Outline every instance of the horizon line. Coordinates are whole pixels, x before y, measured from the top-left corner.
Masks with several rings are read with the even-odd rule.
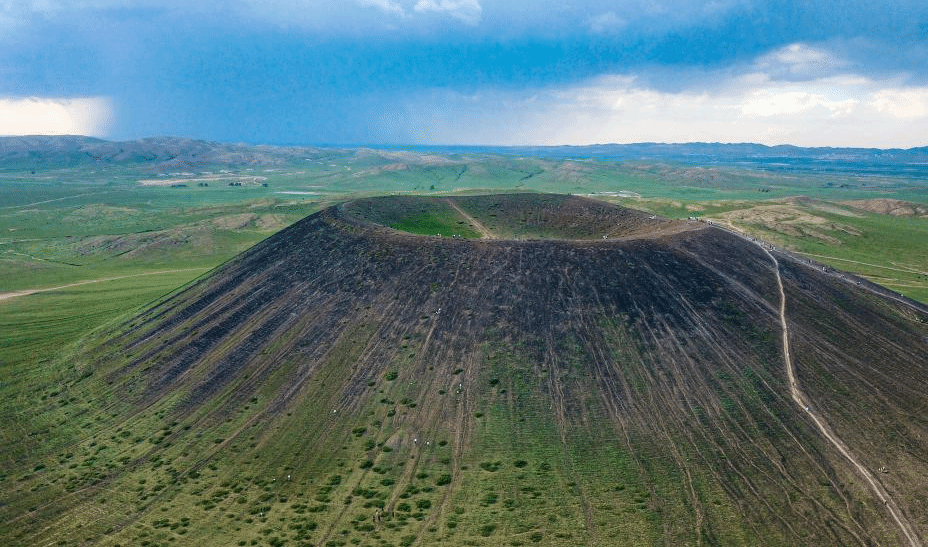
[[[617,146],[676,146],[699,145],[734,146],[757,146],[767,148],[788,148],[809,150],[814,149],[847,150],[910,151],[928,148],[928,143],[913,147],[841,146],[828,145],[804,146],[786,143],[768,144],[748,141],[734,142],[710,141],[646,141],[622,143],[618,142],[579,144],[459,144],[437,143],[373,143],[367,142],[341,143],[311,142],[307,143],[289,142],[266,142],[235,140],[223,140],[175,135],[157,135],[126,139],[110,138],[76,134],[31,134],[29,135],[0,135],[0,139],[8,140],[17,139],[64,138],[93,140],[112,143],[126,143],[150,140],[187,140],[201,142],[233,145],[266,146],[285,148],[317,147],[322,148],[345,148],[352,149],[369,147],[374,148],[486,148],[509,149],[532,148],[587,148]]]

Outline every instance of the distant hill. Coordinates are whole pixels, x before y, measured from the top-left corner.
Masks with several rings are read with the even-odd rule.
[[[162,170],[180,170],[219,165],[276,165],[293,162],[305,154],[317,150],[309,147],[299,148],[263,146],[243,144],[233,144],[172,137],[158,137],[129,141],[117,142],[79,136],[29,136],[0,138],[0,167],[13,167],[39,169],[88,165],[125,165]]]
[[[872,175],[928,177],[928,147],[903,149],[848,148],[814,147],[810,148],[787,145],[770,146],[750,143],[637,143],[633,144],[610,144],[578,146],[455,147],[445,147],[449,151],[462,151],[467,150],[552,159],[594,159],[604,161],[676,162],[685,164],[726,166],[778,171]]]
[[[679,156],[734,158],[797,158],[842,160],[906,160],[920,158],[928,158],[928,147],[921,147],[906,149],[850,148],[820,147],[800,147],[789,145],[770,146],[751,143],[637,143],[633,144],[611,144],[579,146],[523,147],[513,147],[513,149],[525,150],[541,156],[587,156],[605,158],[613,157],[617,158]]]
[[[711,165],[721,165],[783,171],[839,172],[928,177],[928,147],[894,149],[775,146],[747,143],[728,144],[724,143],[638,143],[579,146],[392,146],[374,147],[382,152],[412,150],[427,153],[512,155],[550,159],[594,159],[604,161],[656,161]],[[0,137],[0,168],[24,168],[35,169],[89,165],[129,165],[150,170],[179,170],[222,165],[278,165],[297,162],[307,155],[316,155],[329,148],[306,146],[279,146],[224,143],[173,137],[159,137],[119,142],[77,136]],[[365,150],[357,147],[335,147],[341,150]]]

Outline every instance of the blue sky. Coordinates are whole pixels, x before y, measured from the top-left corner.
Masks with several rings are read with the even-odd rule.
[[[654,141],[669,142],[709,141],[834,146],[906,147],[928,145],[928,5],[922,1],[757,2],[750,0],[683,1],[679,0],[541,2],[497,0],[236,0],[222,3],[199,0],[0,0],[0,134],[79,133],[122,139],[161,135],[282,144],[575,144]]]

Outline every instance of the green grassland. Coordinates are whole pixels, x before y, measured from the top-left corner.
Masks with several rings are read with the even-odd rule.
[[[446,237],[478,238],[482,235],[473,228],[467,218],[463,216],[453,208],[452,203],[444,199],[437,199],[425,202],[409,198],[397,197],[391,204],[390,208],[376,208],[377,202],[365,202],[362,211],[358,211],[366,219],[372,222],[398,230],[415,234]],[[349,204],[348,208],[353,208],[355,204]]]

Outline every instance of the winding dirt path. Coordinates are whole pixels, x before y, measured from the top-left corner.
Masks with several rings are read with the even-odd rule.
[[[496,235],[494,234],[481,223],[460,208],[454,200],[449,198],[447,202],[450,206],[470,223],[474,229],[475,229],[486,239],[497,239]]]
[[[826,255],[807,253],[797,253],[805,256],[809,256],[818,258],[822,258],[839,261],[857,264],[888,270],[908,273],[912,273],[924,275],[928,275],[928,272],[910,268],[900,268],[896,263],[891,263],[898,267],[893,267],[882,265],[869,263]]]
[[[69,196],[36,202],[20,205],[15,205],[3,207],[2,209],[18,209],[43,204],[60,201],[64,200],[73,199],[94,194],[93,192],[88,192],[90,193],[85,193]],[[100,192],[100,194],[106,193],[108,192]]]
[[[16,297],[25,296],[36,293],[52,291],[77,286],[95,283],[122,279],[142,276],[155,275],[187,271],[206,270],[209,268],[187,268],[185,269],[165,270],[135,274],[77,282],[60,286],[40,289],[34,289],[4,293],[0,293],[0,301]]]
[[[792,398],[806,413],[815,424],[821,433],[857,470],[870,486],[877,497],[887,509],[911,547],[920,547],[921,543],[907,520],[901,516],[901,512],[882,484],[877,481],[873,474],[854,457],[844,443],[833,433],[828,425],[812,411],[808,397],[801,390],[796,379],[794,366],[790,354],[789,338],[786,317],[786,298],[781,276],[779,270],[779,263],[771,252],[762,245],[758,244],[772,261],[780,297],[779,315],[782,328],[782,342],[784,359]]]

